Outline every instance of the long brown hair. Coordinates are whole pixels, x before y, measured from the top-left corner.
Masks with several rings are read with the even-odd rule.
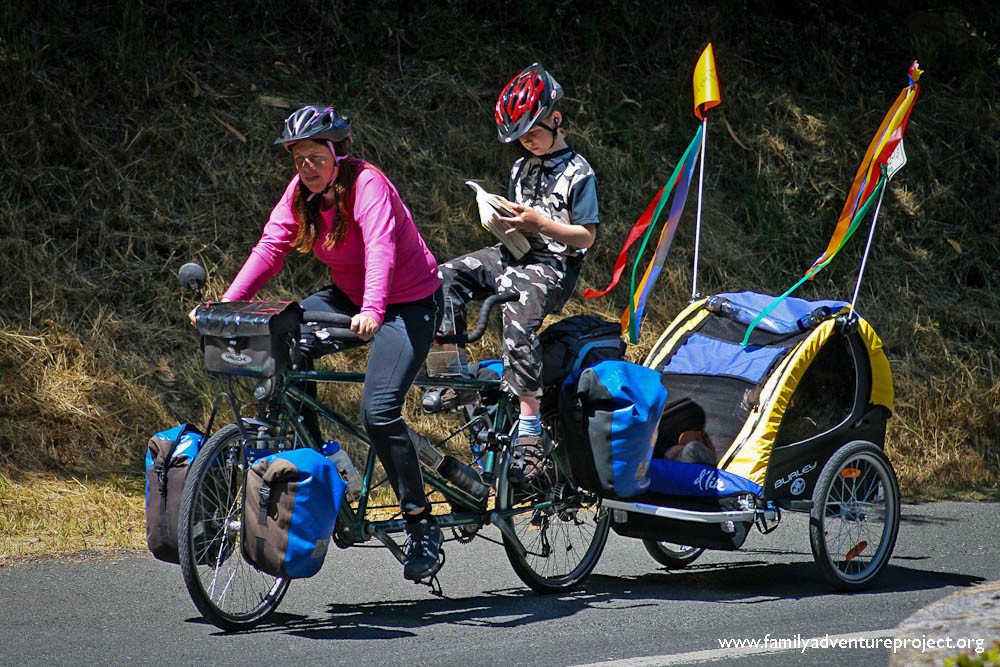
[[[331,250],[345,235],[349,224],[353,222],[354,185],[358,174],[366,165],[362,160],[346,157],[339,162],[338,172],[333,185],[335,204],[337,211],[331,231],[322,242],[324,249]],[[291,246],[301,253],[309,253],[317,240],[317,236],[321,219],[320,209],[323,197],[318,195],[309,200],[311,191],[301,181],[297,184],[292,200],[292,211],[298,226],[298,232]],[[347,156],[350,139],[333,143],[335,156]]]

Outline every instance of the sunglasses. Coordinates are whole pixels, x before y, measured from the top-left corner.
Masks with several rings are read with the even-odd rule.
[[[311,155],[303,155],[293,156],[293,161],[296,169],[301,170],[307,163],[314,169],[323,167],[331,158],[331,155],[313,154]],[[341,161],[347,157],[346,155],[334,156],[335,167]]]

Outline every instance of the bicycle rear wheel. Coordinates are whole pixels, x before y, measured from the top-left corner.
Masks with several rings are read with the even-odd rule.
[[[515,572],[524,583],[538,593],[555,593],[573,589],[585,580],[594,569],[604,549],[610,528],[610,513],[601,507],[598,496],[578,488],[569,477],[564,448],[559,447],[561,432],[557,414],[549,413],[542,418],[556,446],[538,474],[515,486],[509,481],[510,457],[506,455],[498,482],[496,505],[499,511],[522,510],[508,519],[519,545],[504,533],[503,542],[507,556]],[[523,557],[518,546],[524,549]]]
[[[246,469],[245,443],[237,424],[229,424],[217,431],[207,442],[195,459],[184,487],[178,530],[180,565],[185,584],[194,604],[207,620],[224,630],[240,630],[254,627],[276,609],[288,588],[289,580],[268,575],[256,569],[245,560],[240,548],[242,511]]]

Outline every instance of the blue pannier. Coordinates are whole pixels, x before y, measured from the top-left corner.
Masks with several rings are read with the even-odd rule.
[[[247,476],[242,525],[242,547],[245,558],[258,569],[274,576],[292,578],[310,577],[317,573],[323,564],[346,486],[333,463],[313,449],[303,448],[275,454],[263,458],[254,463]]]
[[[178,524],[183,487],[191,464],[202,445],[204,436],[197,428],[189,424],[181,424],[155,434],[149,439],[145,459],[146,482],[145,495],[145,510],[147,546],[154,557],[165,562],[178,563]]]
[[[564,425],[569,433],[563,441],[569,452],[574,479],[583,487],[609,497],[629,497],[639,495],[648,489],[650,482],[648,471],[657,434],[657,427],[667,396],[662,374],[655,370],[625,361],[605,360],[570,376],[563,385],[560,406]]]

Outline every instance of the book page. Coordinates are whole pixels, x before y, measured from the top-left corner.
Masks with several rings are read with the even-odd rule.
[[[515,215],[512,204],[506,198],[486,191],[474,181],[465,181],[475,192],[482,226],[493,234],[508,250],[517,259],[522,258],[530,249],[530,244],[524,234],[514,228],[510,224],[498,219],[502,217],[511,217]]]

